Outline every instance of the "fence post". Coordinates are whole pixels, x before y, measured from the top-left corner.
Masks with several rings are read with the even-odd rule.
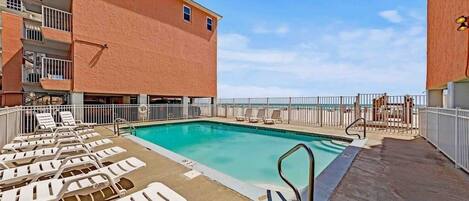
[[[6,125],[5,128],[5,133],[4,131],[5,137],[5,144],[9,143],[8,138],[9,133],[8,132],[8,126],[9,112],[11,111],[7,111],[6,115],[6,119],[5,124]]]
[[[324,126],[323,125],[323,107],[321,106],[319,106],[319,115],[320,127]]]
[[[287,123],[290,124],[291,116],[291,105],[292,99],[293,98],[289,97],[289,101],[287,115]]]
[[[233,100],[232,104],[233,102],[232,107],[232,117],[235,117],[235,98],[233,98]]]
[[[248,98],[248,108],[251,109],[252,108],[251,103],[251,98]]]
[[[266,101],[266,105],[267,103],[266,107],[266,111],[264,116],[268,116],[269,112],[269,99],[267,96]]]
[[[439,108],[436,108],[437,112],[437,116],[436,131],[436,147],[439,151],[439,120],[440,112]]]
[[[166,103],[166,119],[168,122],[169,118],[169,103]]]
[[[456,111],[455,118],[455,151],[455,168],[459,168],[458,162],[459,158],[458,159],[459,155],[458,153],[459,151],[459,145],[458,147],[459,140],[458,128],[459,112],[459,108],[456,108],[455,113]]]
[[[340,112],[339,117],[339,126],[343,126],[344,116],[343,96],[340,96],[339,111]]]

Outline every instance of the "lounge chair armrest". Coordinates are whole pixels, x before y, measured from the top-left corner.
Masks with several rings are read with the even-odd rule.
[[[57,197],[60,198],[64,196],[69,187],[73,182],[77,182],[84,179],[91,178],[97,176],[103,176],[114,190],[121,196],[125,194],[125,189],[120,190],[117,188],[115,180],[108,174],[103,172],[95,172],[97,173],[85,174],[82,176],[80,176],[68,179],[66,177],[64,184],[58,194]],[[93,187],[97,188],[98,185],[102,185],[106,183],[101,183],[99,184],[94,184],[95,186]]]
[[[98,169],[101,168],[96,162],[97,161],[81,161],[81,162],[65,164],[66,163],[62,163],[57,171],[54,176],[53,179],[58,179],[62,174],[65,170],[70,168],[82,166],[88,164],[93,165],[94,167]]]
[[[70,156],[62,160],[62,165],[60,166],[66,165],[67,162],[74,159],[85,157],[89,157],[98,164],[99,167],[96,168],[104,167],[104,166],[99,159],[94,153],[84,153],[86,154],[82,154],[71,156]]]
[[[59,159],[59,158],[62,154],[64,152],[65,148],[72,146],[81,145],[78,149],[86,152],[87,153],[91,153],[91,151],[82,143],[71,143],[73,144],[68,144],[65,146],[60,147],[57,152],[54,158],[52,159],[55,160]]]

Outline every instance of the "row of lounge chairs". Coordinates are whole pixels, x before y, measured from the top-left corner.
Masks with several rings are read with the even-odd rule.
[[[186,201],[184,198],[163,184],[158,182],[152,183],[142,190],[129,195],[125,196],[125,189],[119,189],[117,183],[125,176],[146,166],[145,162],[133,156],[108,165],[103,165],[109,158],[127,152],[124,148],[116,146],[100,150],[97,149],[102,146],[112,144],[112,140],[105,138],[98,139],[90,142],[85,141],[102,136],[93,129],[93,124],[85,123],[74,120],[73,115],[69,112],[61,112],[62,124],[57,124],[50,113],[35,114],[39,124],[37,130],[31,134],[22,134],[15,138],[13,142],[4,146],[0,158],[0,201],[39,201],[60,200],[67,197],[79,195],[87,195],[110,187],[115,194],[115,198],[122,201],[151,200]],[[78,171],[84,167],[88,167],[91,171]],[[73,175],[63,174],[67,171],[74,171]]]
[[[236,118],[237,121],[247,121],[251,123],[257,123],[263,120],[264,124],[274,124],[277,122],[283,123],[282,122],[281,115],[281,111],[279,110],[274,110],[273,109],[272,114],[269,118],[266,114],[266,110],[264,109],[260,109],[257,111],[257,115],[255,117],[252,113],[252,109],[250,108],[246,109],[246,110],[244,115],[238,116]]]

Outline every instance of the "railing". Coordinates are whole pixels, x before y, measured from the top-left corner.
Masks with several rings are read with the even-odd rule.
[[[358,118],[366,118],[369,130],[377,130],[390,133],[397,132],[418,133],[418,108],[426,107],[426,95],[418,95],[392,96],[384,94],[359,94],[355,96],[312,97],[294,97],[252,98],[218,99],[217,112],[219,117],[233,118],[237,116],[242,116],[247,108],[253,109],[253,114],[256,115],[258,109],[266,109],[267,116],[271,116],[273,110],[280,110],[282,122],[296,125],[326,127],[344,128]],[[360,129],[359,126],[353,129]]]
[[[53,8],[45,6],[42,6],[42,14],[43,18],[42,22],[42,26],[60,30],[64,31],[71,32],[72,24],[72,14],[68,12]]]
[[[45,79],[60,80],[68,80],[72,79],[72,62],[69,60],[65,60],[52,58],[44,57],[42,59],[41,78]]]
[[[38,26],[30,24],[24,24],[24,39],[38,41],[42,41],[43,38],[40,26]]]
[[[359,118],[349,125],[347,127],[345,130],[345,133],[350,136],[350,135],[354,135],[358,137],[359,139],[363,139],[362,138],[359,134],[354,134],[349,132],[350,129],[357,124],[358,124],[359,121],[363,121],[363,138],[366,138],[366,119],[364,118]]]
[[[7,143],[11,141],[20,132],[20,126],[19,128],[21,116],[20,115],[21,107],[15,107],[13,108],[5,108],[0,110],[0,131],[2,134],[0,138],[0,146],[2,146]]]
[[[439,150],[455,163],[456,168],[461,168],[467,172],[469,172],[469,110],[440,108],[421,108],[419,111],[420,135],[432,144]]]
[[[294,186],[284,175],[282,171],[282,163],[284,159],[288,157],[292,154],[297,151],[301,148],[305,149],[308,155],[309,161],[309,180],[307,196],[307,200],[309,201],[313,201],[314,199],[314,184],[315,160],[314,155],[312,151],[309,147],[302,143],[297,145],[281,156],[278,161],[277,165],[279,174],[282,180],[287,183],[288,186],[294,191],[297,201],[301,201],[302,199],[299,190],[296,188]]]
[[[142,114],[139,110],[140,105],[134,104],[104,104],[102,105],[61,105],[39,106],[25,106],[19,107],[19,133],[28,133],[33,132],[34,128],[37,124],[35,114],[48,112],[52,114],[56,122],[61,122],[59,112],[64,111],[70,111],[77,120],[81,120],[85,122],[91,122],[96,123],[99,125],[113,125],[115,118],[120,118],[125,119],[130,122],[155,121],[186,119],[191,119],[203,117],[211,117],[211,105],[203,104],[197,104],[187,105],[188,109],[186,114],[182,104],[149,104],[146,112]]]
[[[126,120],[122,118],[116,118],[114,121],[113,127],[114,129],[114,134],[118,136],[119,136],[124,133],[128,133],[132,135],[135,135],[136,130],[135,126]],[[121,133],[120,130],[121,130],[120,126],[122,123],[127,125],[126,126],[128,127],[128,131]]]

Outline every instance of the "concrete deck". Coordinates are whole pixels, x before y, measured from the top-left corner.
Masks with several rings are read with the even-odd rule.
[[[469,193],[467,189],[469,185],[469,175],[455,169],[453,164],[424,140],[416,138],[415,134],[386,134],[375,132],[368,132],[367,148],[361,151],[359,155],[333,195],[332,200],[467,200]],[[128,149],[126,153],[110,158],[112,162],[134,156],[146,162],[147,166],[126,177],[133,184],[127,184],[123,181],[123,186],[128,186],[128,194],[143,189],[150,183],[156,181],[164,183],[188,200],[203,201],[219,200],[230,201],[249,199],[234,191],[204,176],[199,176],[191,180],[187,179],[183,174],[191,170],[132,141],[123,137],[114,137],[109,127],[97,127],[96,130],[103,135],[113,140],[114,144],[104,147],[119,146]],[[263,125],[259,123],[255,125],[299,131],[304,131],[343,137],[347,137],[342,129],[322,128],[282,124],[270,125]],[[253,125],[248,123],[239,123],[231,119],[217,118],[211,118],[210,121],[217,121]],[[100,200],[101,194],[93,194],[94,200]],[[80,197],[81,200],[91,200],[91,196]],[[140,125],[155,124],[154,122],[138,124]],[[169,122],[156,122],[157,124]]]
[[[102,148],[102,149],[114,146],[119,146],[126,149],[127,152],[114,157],[109,161],[114,162],[130,157],[136,157],[145,162],[146,166],[125,177],[127,179],[131,181],[133,185],[125,185],[134,187],[128,189],[127,194],[143,189],[149,184],[156,181],[163,183],[190,201],[204,201],[215,200],[238,201],[250,200],[243,196],[204,176],[199,176],[191,180],[185,177],[183,174],[191,170],[177,163],[143,147],[134,142],[123,137],[114,137],[112,131],[104,127],[97,127],[94,129],[102,135],[111,139],[115,143]],[[101,200],[101,195],[99,193],[93,196],[95,200]],[[89,196],[85,200],[91,200]],[[82,196],[80,200],[84,200]]]
[[[469,175],[461,170],[456,169],[453,163],[431,145],[421,138],[413,140],[402,140],[385,138],[380,145],[374,146],[370,149],[363,149],[355,160],[348,172],[335,192],[331,200],[338,201],[342,201],[367,200],[371,201],[380,200],[386,200],[399,201],[403,200],[450,201],[462,201],[469,200]]]

